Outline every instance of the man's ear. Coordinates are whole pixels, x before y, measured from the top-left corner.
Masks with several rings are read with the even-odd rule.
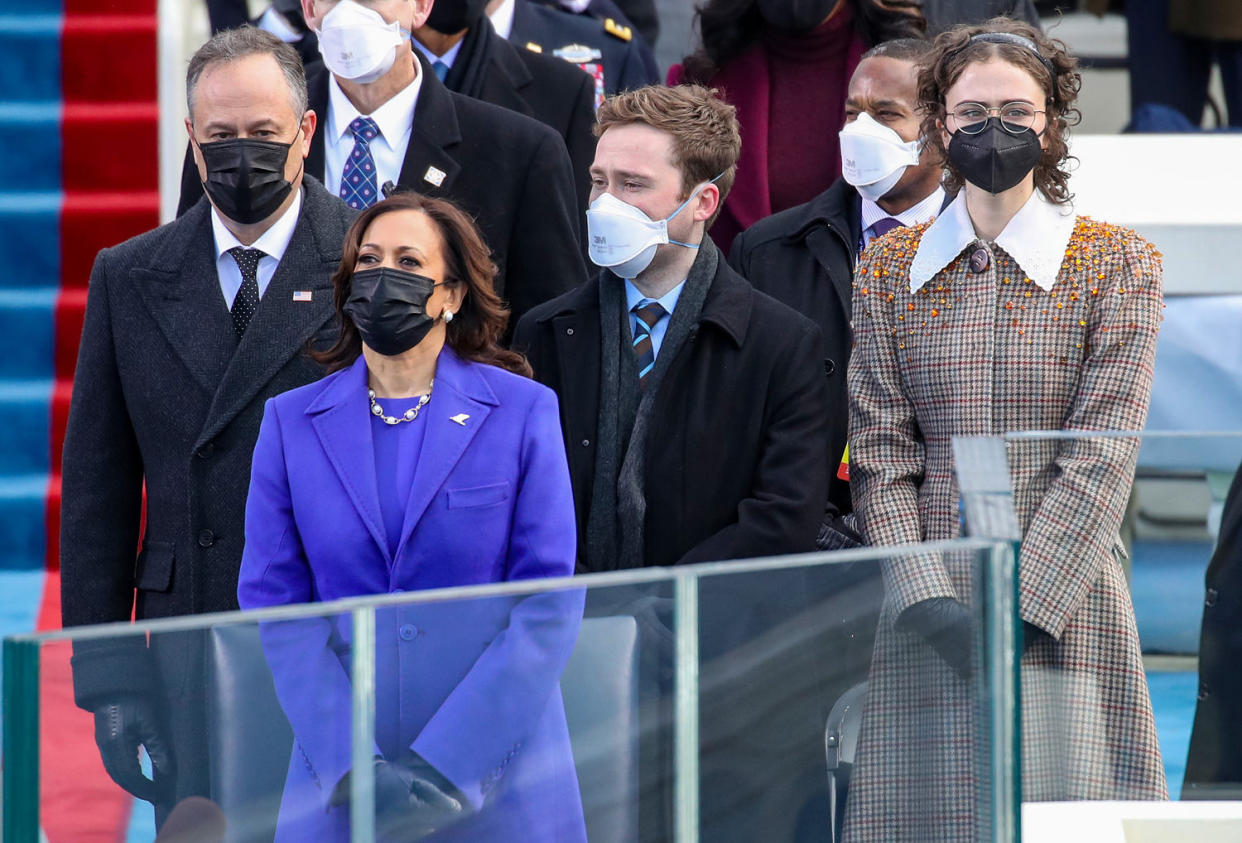
[[[196,167],[198,171],[200,180],[206,180],[206,169],[199,146],[195,137],[193,126],[189,118],[185,118],[184,122],[190,142],[191,153]]]
[[[694,221],[705,221],[709,219],[715,214],[721,203],[720,190],[714,182],[708,184],[701,190],[696,198],[695,208],[693,217]]]
[[[422,28],[426,22],[431,12],[433,5],[433,0],[409,0],[413,6],[413,14],[411,22],[411,31]],[[461,0],[439,0],[442,2],[461,2]]]
[[[302,157],[306,158],[309,154],[312,139],[317,126],[317,113],[312,109],[308,109],[303,116],[301,121],[302,137]]]

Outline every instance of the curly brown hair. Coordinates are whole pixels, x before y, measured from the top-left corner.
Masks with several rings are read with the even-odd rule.
[[[362,352],[362,339],[354,322],[343,310],[351,294],[352,280],[364,235],[371,223],[384,214],[404,210],[419,210],[431,220],[441,235],[444,244],[445,282],[465,284],[467,289],[460,308],[446,327],[446,343],[461,358],[498,367],[530,378],[532,370],[525,356],[498,345],[508,322],[508,309],[493,290],[497,269],[479,231],[469,216],[450,201],[425,196],[413,191],[400,191],[363,211],[356,219],[345,236],[342,259],[332,279],[339,334],[336,343],[325,351],[311,351],[311,356],[331,372],[350,366]]]
[[[951,191],[958,191],[965,181],[949,160],[946,146],[941,134],[946,116],[945,95],[969,65],[998,58],[1026,71],[1041,85],[1046,97],[1046,146],[1034,170],[1034,184],[1051,203],[1060,204],[1071,202],[1066,165],[1070,159],[1067,141],[1070,127],[1081,121],[1081,114],[1074,106],[1081,84],[1077,60],[1062,41],[1049,38],[1029,24],[998,16],[979,25],[962,25],[941,33],[935,40],[930,53],[920,67],[918,87],[918,108],[922,114],[921,134],[947,171],[946,186]],[[1037,46],[1039,57],[1020,44],[971,41],[973,37],[986,33],[1005,33],[1025,38]]]

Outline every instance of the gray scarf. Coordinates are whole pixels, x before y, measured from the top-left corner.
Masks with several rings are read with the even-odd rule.
[[[595,470],[587,528],[585,566],[589,572],[640,567],[644,564],[644,526],[646,507],[644,484],[645,448],[651,408],[666,373],[698,321],[718,265],[719,253],[713,242],[705,235],[670,321],[653,368],[644,387],[640,392],[636,357],[632,348],[623,280],[606,270],[600,274],[601,350],[600,399]]]

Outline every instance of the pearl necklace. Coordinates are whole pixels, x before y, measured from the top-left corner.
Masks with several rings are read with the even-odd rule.
[[[373,389],[368,389],[371,413],[380,418],[388,425],[396,425],[403,422],[412,422],[417,418],[421,409],[429,402],[434,385],[434,379],[429,385],[428,393],[421,396],[416,406],[408,410],[400,417],[384,415],[382,406],[378,403]]]

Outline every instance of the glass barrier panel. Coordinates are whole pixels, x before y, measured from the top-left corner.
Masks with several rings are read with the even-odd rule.
[[[1028,840],[1049,840],[1090,819],[1135,829],[1133,839],[1214,841],[1209,825],[1227,822],[1226,840],[1242,840],[1242,806],[1143,805],[1153,801],[1240,800],[1242,793],[1242,630],[1242,490],[1234,480],[1242,457],[1242,434],[1026,432],[1005,436],[1013,504],[1023,535],[1019,559],[1019,605],[1024,635],[1020,668],[1023,742],[1021,776]],[[1157,823],[1184,822],[1176,834]]]
[[[1000,744],[1015,726],[1012,673],[1006,687],[1003,637],[1014,625],[1006,544],[967,540],[910,548],[896,556],[865,550],[379,596],[335,603],[22,636],[5,641],[5,840],[39,839],[20,829],[39,829],[50,842],[97,839],[155,840],[181,828],[227,841],[307,840],[572,841],[890,840],[896,822],[915,840],[937,828],[954,840],[1002,840],[1007,805],[995,795],[1013,748]],[[884,583],[916,581],[929,571],[953,606],[948,613],[905,616]],[[38,733],[27,746],[9,733],[10,717]],[[26,805],[8,801],[30,784]]]

